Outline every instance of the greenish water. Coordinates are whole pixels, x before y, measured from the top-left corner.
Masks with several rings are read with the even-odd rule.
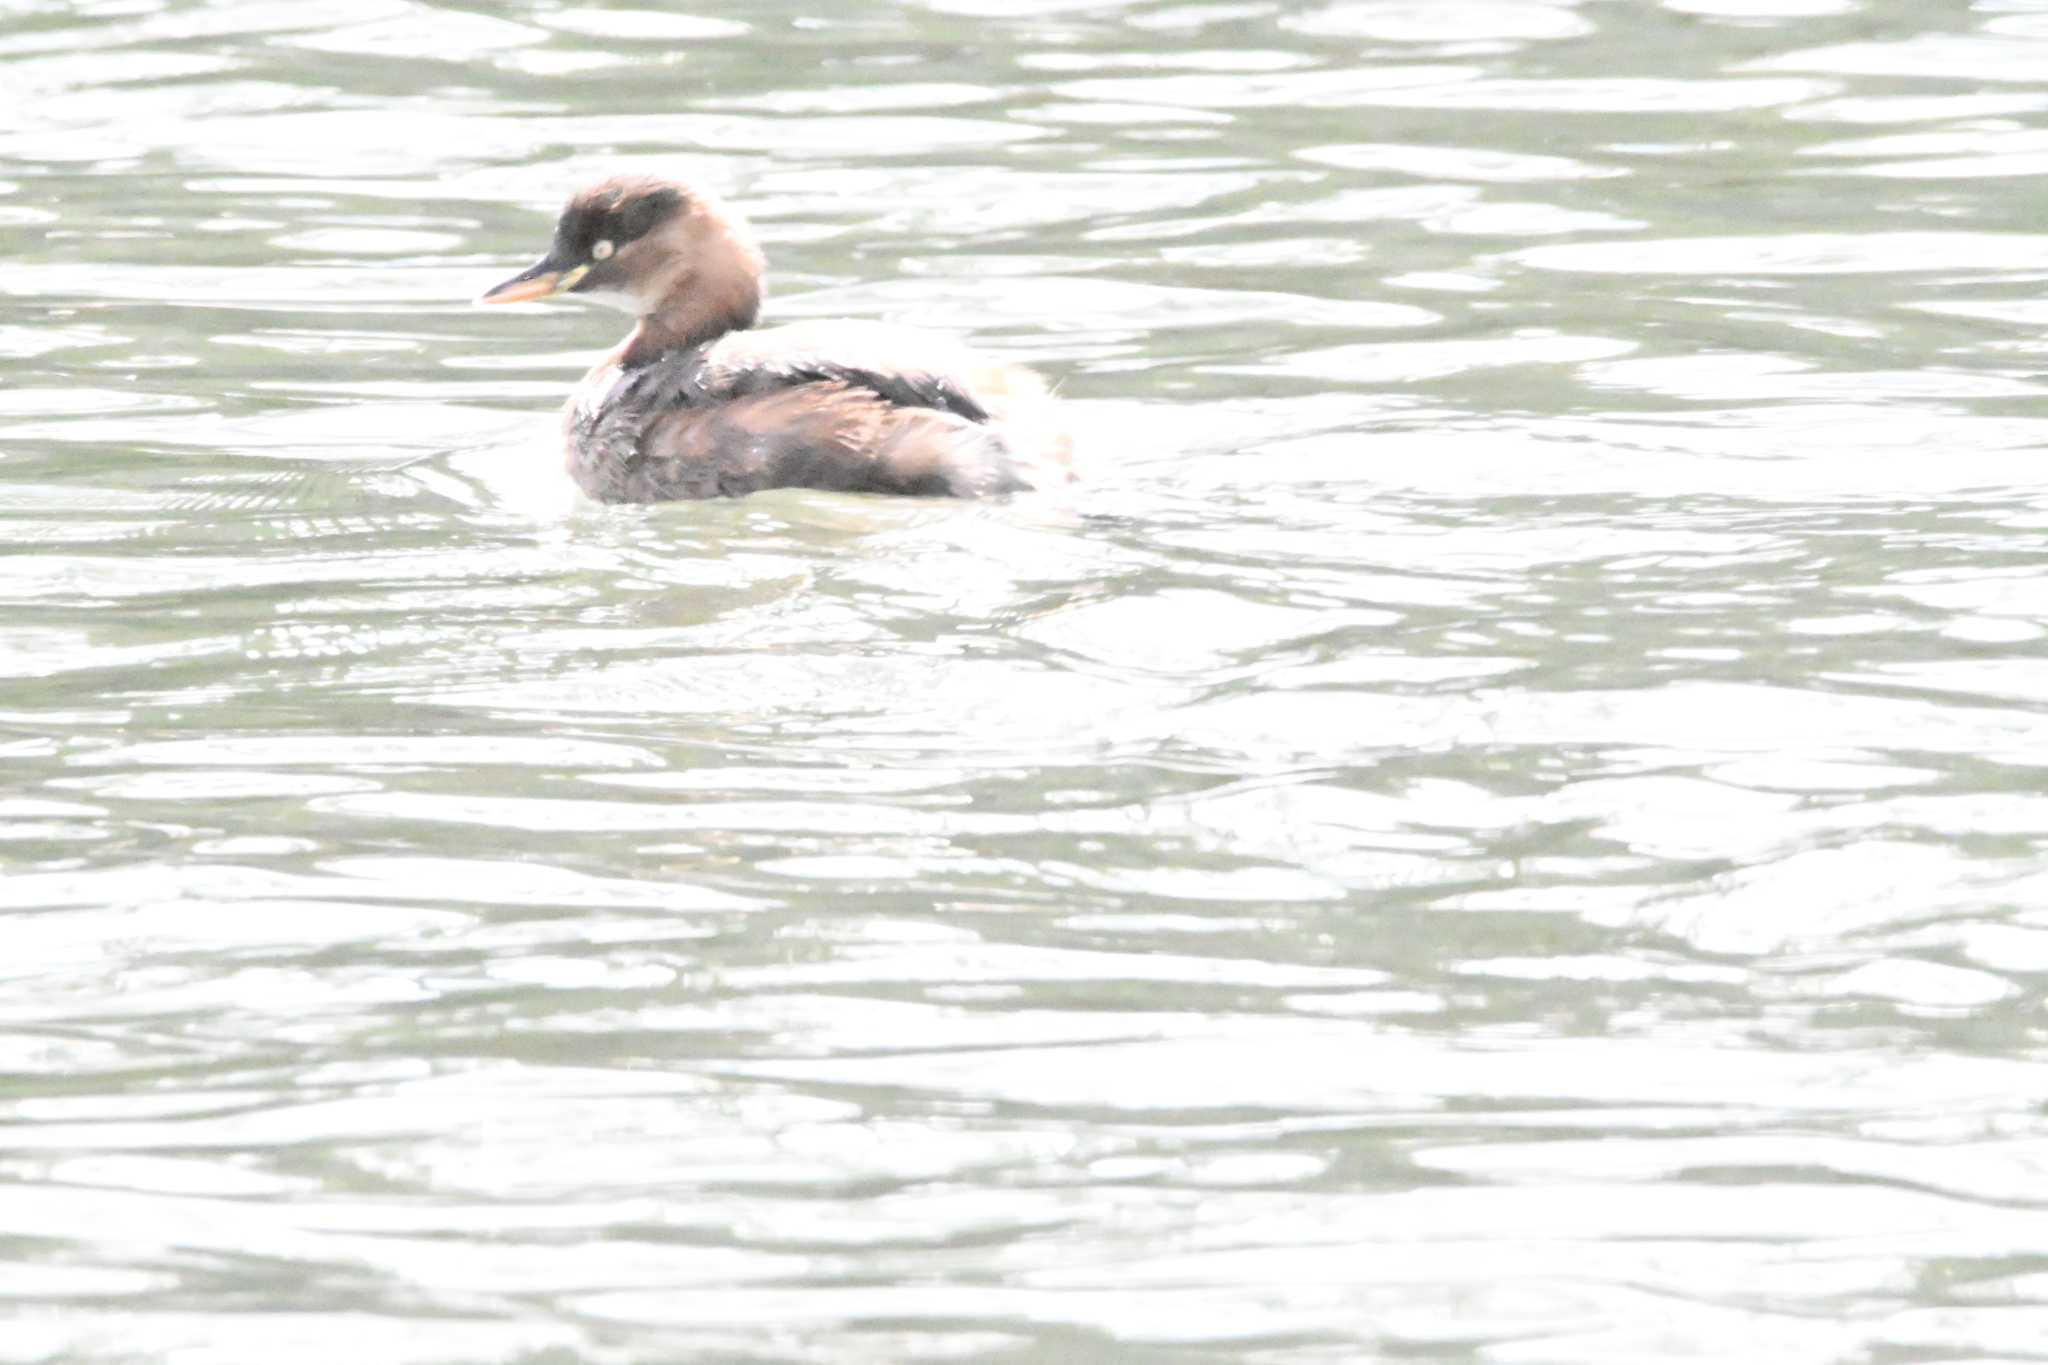
[[[0,7],[0,1255],[0,1363],[915,1362],[1317,1365],[2048,1360],[2048,555],[2047,6],[1838,0],[751,4],[657,7],[120,2]],[[680,169],[746,207],[771,253],[773,317],[876,317],[937,328],[1042,369],[1070,400],[1095,472],[1075,496],[956,506],[798,494],[646,510],[581,506],[560,474],[552,408],[621,320],[578,306],[483,311],[467,301],[537,253],[567,191],[615,168]]]

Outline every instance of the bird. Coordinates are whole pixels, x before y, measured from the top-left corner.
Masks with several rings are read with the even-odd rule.
[[[562,412],[567,472],[588,497],[609,504],[738,497],[779,486],[917,496],[984,497],[1051,486],[1071,479],[1072,443],[1044,381],[1025,367],[991,362],[942,337],[905,327],[862,321],[806,321],[761,328],[765,259],[745,219],[713,193],[661,176],[615,175],[573,193],[560,214],[547,252],[537,263],[482,293],[477,302],[502,305],[571,294],[623,307],[637,318],[631,333],[577,383]]]

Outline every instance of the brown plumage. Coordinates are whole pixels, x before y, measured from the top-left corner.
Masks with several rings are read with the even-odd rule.
[[[764,262],[743,222],[711,197],[680,184],[649,177],[615,177],[576,194],[561,214],[549,252],[539,263],[488,291],[481,302],[517,302],[571,291],[623,304],[638,317],[634,331],[577,386],[564,412],[568,470],[589,496],[612,503],[734,496],[787,485],[855,492],[974,497],[1066,480],[1069,443],[1052,418],[1052,400],[1036,376],[1018,367],[990,364],[936,337],[879,324],[811,322],[757,330]]]

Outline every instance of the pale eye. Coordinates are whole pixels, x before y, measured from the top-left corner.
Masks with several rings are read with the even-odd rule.
[[[614,243],[608,239],[601,239],[594,243],[591,249],[592,259],[600,262],[608,259],[614,254],[615,248]]]

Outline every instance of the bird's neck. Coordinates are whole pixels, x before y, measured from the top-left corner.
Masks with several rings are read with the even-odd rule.
[[[700,259],[695,267],[671,284],[654,305],[642,312],[619,357],[628,367],[647,364],[664,353],[703,345],[731,331],[748,329],[757,323],[762,301],[761,275],[757,257],[736,250],[729,259]]]

